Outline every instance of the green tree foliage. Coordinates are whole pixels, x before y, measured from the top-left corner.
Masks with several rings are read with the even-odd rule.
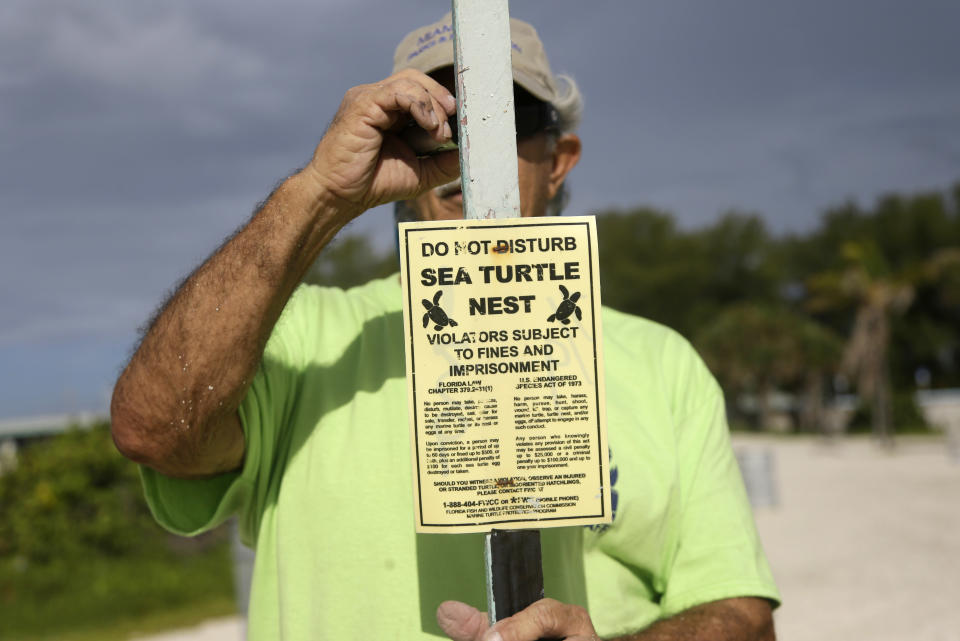
[[[869,414],[878,420],[891,415],[892,389],[913,390],[916,370],[929,370],[935,387],[960,386],[960,182],[947,194],[935,192],[885,196],[869,209],[852,202],[827,210],[816,230],[777,238],[769,236],[759,217],[731,212],[712,225],[692,230],[678,229],[670,213],[644,208],[603,213],[598,216],[601,274],[605,304],[662,322],[689,336],[712,341],[710,348],[736,351],[715,364],[727,387],[756,392],[757,380],[776,380],[775,386],[803,394],[799,422],[810,427],[818,421],[817,398],[824,397],[823,383],[832,370],[803,367],[803,382],[793,377],[765,375],[769,353],[788,353],[780,337],[766,334],[756,325],[757,335],[777,340],[761,345],[752,344],[741,323],[782,322],[781,331],[799,333],[792,342],[817,328],[807,339],[824,350],[820,360],[838,365],[836,337],[845,336],[845,369],[860,383],[866,397],[881,399]],[[746,365],[756,380],[749,386],[732,371]],[[803,325],[781,315],[789,313],[813,324]],[[809,358],[812,347],[807,344],[802,353]]]
[[[770,259],[771,244],[768,232],[759,216],[729,213],[714,224],[699,230],[685,231],[677,228],[671,214],[649,209],[638,209],[628,212],[610,212],[597,216],[603,303],[618,309],[661,322],[689,336],[711,321],[725,306],[748,300],[772,301],[776,297],[778,282],[776,266]]]
[[[228,545],[222,532],[210,536],[204,544],[184,546],[182,540],[163,531],[152,519],[145,504],[136,465],[123,458],[114,447],[106,423],[87,429],[75,429],[21,449],[16,466],[0,476],[0,639],[27,639],[105,625],[188,604],[229,613],[233,598],[232,575]]]
[[[960,269],[956,256],[960,243],[960,182],[947,193],[927,192],[908,196],[890,195],[880,199],[872,209],[865,209],[852,202],[826,211],[819,227],[808,234],[784,239],[779,242],[786,281],[806,285],[812,275],[828,273],[840,274],[851,267],[850,245],[868,254],[861,263],[871,278],[886,278],[911,285],[914,291],[913,302],[905,312],[890,318],[890,374],[893,387],[912,386],[914,373],[919,367],[931,371],[934,385],[941,387],[960,386],[960,347],[957,330],[960,325]],[[855,321],[853,307],[849,306],[823,306],[814,312],[817,318],[841,333],[849,333]]]
[[[756,426],[762,430],[771,424],[769,398],[774,389],[804,388],[802,415],[814,423],[822,412],[822,383],[824,376],[833,370],[839,360],[841,341],[834,333],[809,318],[785,308],[753,303],[738,303],[724,309],[696,335],[695,343],[729,397],[747,393],[757,398]]]
[[[50,563],[87,554],[117,556],[146,550],[163,544],[163,535],[154,523],[144,503],[136,467],[117,453],[109,437],[107,425],[99,425],[89,430],[73,429],[60,436],[26,449],[15,468],[0,479],[0,558],[18,557],[21,561],[32,565]]]

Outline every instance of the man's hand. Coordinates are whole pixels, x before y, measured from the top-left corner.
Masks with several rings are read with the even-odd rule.
[[[378,83],[354,87],[347,92],[328,130],[317,147],[312,160],[303,171],[327,192],[356,210],[354,215],[378,205],[397,200],[411,198],[428,189],[451,181],[459,175],[458,154],[454,151],[419,159],[412,149],[397,136],[396,132],[412,120],[440,142],[449,140],[452,134],[447,118],[456,112],[455,98],[447,89],[428,76],[416,70],[404,70]]]
[[[587,611],[581,607],[562,603],[552,599],[541,599],[515,615],[499,620],[493,627],[489,626],[486,614],[466,604],[454,601],[443,602],[438,608],[437,619],[440,626],[453,641],[536,641],[540,639],[564,639],[570,641],[599,641]]]
[[[453,601],[444,602],[438,608],[437,619],[440,626],[453,641],[532,641],[549,638],[573,641],[599,641],[587,611],[582,608],[549,599],[542,599],[514,616],[499,620],[491,629],[485,614],[466,604]],[[766,600],[755,598],[732,598],[701,604],[667,619],[659,621],[639,633],[621,637],[619,641],[677,641],[691,639],[702,641],[772,641],[775,636],[770,604]]]

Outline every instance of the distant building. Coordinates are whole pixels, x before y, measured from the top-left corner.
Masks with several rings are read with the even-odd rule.
[[[929,390],[917,392],[916,401],[928,423],[941,431],[948,432],[952,430],[960,430],[960,389],[942,389],[938,390]]]
[[[0,474],[12,468],[16,463],[16,454],[18,450],[24,443],[35,439],[47,437],[64,432],[71,427],[88,428],[97,423],[108,420],[107,414],[91,412],[74,413],[0,419]]]

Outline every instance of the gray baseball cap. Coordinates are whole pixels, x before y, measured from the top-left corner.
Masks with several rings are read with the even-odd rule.
[[[515,82],[541,100],[553,104],[557,95],[557,86],[541,41],[535,29],[526,22],[511,17],[511,36],[513,77]],[[395,52],[393,73],[412,67],[426,73],[454,64],[452,14],[448,13],[437,22],[412,31],[402,39]]]

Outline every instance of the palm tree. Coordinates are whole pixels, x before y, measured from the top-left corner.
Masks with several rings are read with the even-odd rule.
[[[719,378],[728,394],[751,393],[757,397],[759,426],[761,430],[771,425],[772,413],[769,401],[774,389],[801,382],[805,391],[801,408],[801,423],[807,427],[822,423],[822,377],[834,368],[839,356],[839,339],[829,330],[810,319],[785,308],[753,303],[740,303],[726,308],[697,335],[696,343],[707,363]]]
[[[800,317],[793,329],[798,343],[797,350],[801,356],[803,367],[802,396],[799,419],[800,429],[811,432],[818,431],[828,434],[824,409],[824,380],[831,377],[837,370],[842,354],[842,341],[833,330],[807,317]]]
[[[808,304],[811,311],[824,311],[854,306],[856,310],[854,321],[845,345],[840,365],[840,372],[854,379],[861,402],[870,403],[873,433],[882,443],[889,443],[892,435],[892,399],[888,360],[890,341],[891,318],[906,311],[913,301],[920,272],[915,269],[894,273],[873,241],[846,242],[841,249],[844,266],[838,271],[823,272],[811,278],[809,290],[811,294]]]

